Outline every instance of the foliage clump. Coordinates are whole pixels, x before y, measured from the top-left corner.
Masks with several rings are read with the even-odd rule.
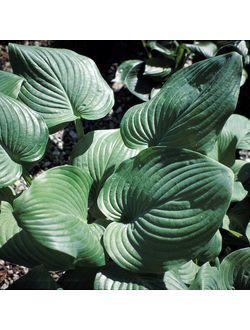
[[[157,92],[128,110],[121,121],[119,129],[97,130],[84,134],[81,119],[95,120],[106,116],[114,105],[114,94],[91,59],[68,50],[9,44],[9,52],[13,73],[0,72],[0,189],[1,203],[0,226],[0,258],[31,268],[30,272],[14,283],[9,289],[129,289],[136,290],[153,289],[210,289],[214,290],[235,289],[249,289],[250,234],[248,221],[245,216],[249,209],[250,163],[235,158],[237,149],[250,147],[250,122],[246,117],[234,114],[242,81],[243,64],[248,56],[236,50],[213,56],[183,68],[184,50],[193,49],[186,44],[169,52],[176,64],[174,71],[162,70],[154,79],[168,76]],[[42,159],[46,150],[49,135],[68,125],[71,120],[75,122],[79,140],[72,150],[70,164],[52,168],[32,180],[28,172]],[[22,174],[30,188],[16,196],[10,187]],[[50,277],[48,271],[66,270],[57,283]],[[164,51],[158,44],[148,45],[159,52]],[[206,45],[195,45],[201,49],[208,49]]]

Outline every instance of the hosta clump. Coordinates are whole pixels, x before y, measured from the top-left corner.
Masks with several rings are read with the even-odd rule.
[[[243,68],[250,63],[250,58],[248,54],[248,42],[243,41],[234,41],[230,40],[226,41],[196,41],[192,42],[172,41],[166,41],[143,41],[143,44],[148,56],[147,60],[127,60],[120,64],[117,69],[115,77],[112,81],[115,82],[126,85],[126,86],[130,92],[143,101],[147,101],[157,94],[171,75],[180,69],[182,69],[187,63],[189,56],[197,62],[198,61],[234,51],[239,53],[242,57],[243,65],[241,81],[241,85],[244,84],[248,76],[248,72]]]
[[[237,254],[230,253],[230,244],[225,246],[229,237],[241,247],[243,264],[237,265],[246,275],[245,260],[248,256],[249,230],[245,220],[235,221],[236,207],[245,204],[249,188],[249,169],[245,163],[235,161],[236,148],[249,144],[249,123],[233,115],[238,99],[242,68],[241,56],[234,52],[205,60],[178,71],[165,83],[160,92],[149,101],[137,105],[128,110],[121,122],[120,129],[94,131],[84,135],[81,119],[92,120],[101,118],[109,112],[114,103],[113,92],[101,76],[93,61],[72,51],[10,44],[9,48],[13,74],[0,73],[1,145],[4,161],[0,164],[2,173],[0,228],[0,258],[32,268],[30,272],[14,283],[13,289],[133,289],[230,289],[235,284],[227,283],[228,272],[235,272]],[[51,168],[32,180],[28,173],[32,166],[43,157],[48,139],[48,134],[66,126],[70,121],[74,121],[79,139],[72,151],[70,165]],[[22,174],[31,186],[17,197],[9,186]],[[47,272],[55,270],[66,270],[64,274],[56,284]],[[242,283],[242,275],[237,273],[238,287],[248,287],[248,282]],[[245,129],[239,131],[233,120],[240,120]],[[15,134],[14,127],[19,121],[18,130]],[[6,168],[10,170],[7,178]]]

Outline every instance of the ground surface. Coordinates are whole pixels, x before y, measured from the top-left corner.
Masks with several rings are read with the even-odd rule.
[[[59,48],[65,48],[73,50],[80,54],[90,57],[95,61],[103,77],[114,91],[115,99],[115,105],[108,115],[104,119],[93,121],[83,121],[83,125],[85,134],[90,131],[98,129],[119,128],[119,124],[126,110],[135,104],[141,102],[127,90],[125,86],[110,82],[114,78],[117,67],[124,61],[130,59],[146,59],[146,54],[142,45],[141,41],[50,41],[44,40],[42,41],[12,41],[10,42],[32,45]],[[51,149],[47,151],[43,160],[36,165],[30,173],[34,177],[38,175],[42,172],[52,167],[69,163],[70,156],[72,148],[77,141],[77,137],[73,123],[63,130],[56,133],[50,136]],[[6,289],[11,283],[27,273],[30,269],[0,259],[0,289]],[[249,78],[241,90],[241,97],[237,112],[246,116],[249,118],[250,110],[250,80]],[[9,71],[11,72],[11,68],[8,55],[8,41],[0,41],[1,54],[0,55],[0,70]],[[17,194],[27,188],[21,177],[13,186]],[[249,153],[244,150],[239,153],[241,158],[249,160]],[[61,272],[51,272],[51,275],[56,279],[60,278]]]

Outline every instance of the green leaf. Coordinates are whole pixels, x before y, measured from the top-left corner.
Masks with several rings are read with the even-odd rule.
[[[232,207],[228,210],[227,214],[229,219],[228,229],[235,231],[242,234],[243,235],[245,234],[246,226],[247,226],[249,221],[250,203],[250,197],[246,197],[246,198],[242,200],[243,201],[237,203]]]
[[[248,246],[247,248],[243,248],[235,251],[226,256],[223,260],[220,267],[220,274],[222,281],[222,290],[250,290],[250,249]]]
[[[2,71],[0,71],[0,92],[4,94],[14,98],[17,99],[19,93],[21,88],[22,82],[23,84],[24,79],[14,74],[8,72]]]
[[[35,179],[30,188],[14,201],[14,215],[20,227],[26,231],[37,241],[46,247],[69,255],[75,258],[74,264],[81,266],[97,266],[104,265],[106,257],[101,243],[101,239],[104,229],[101,225],[94,223],[90,225],[87,222],[87,206],[88,196],[92,181],[88,173],[74,166],[59,166],[51,169],[43,173]],[[101,226],[98,231],[96,226]]]
[[[151,96],[151,91],[153,87],[154,87],[156,83],[146,76],[148,73],[152,74],[152,67],[150,70],[150,65],[145,67],[145,63],[140,60],[127,60],[122,63],[117,69],[115,77],[112,81],[126,85],[130,92],[142,100],[145,101],[149,100]],[[164,69],[164,72],[159,74],[165,76],[165,74],[168,69]],[[165,66],[167,61],[164,61]]]
[[[173,58],[174,54],[174,52],[165,47],[158,41],[148,41],[147,44],[147,46],[151,48],[151,51],[156,51],[164,56],[168,58]]]
[[[225,128],[232,132],[237,138],[237,144],[236,148],[239,149],[250,149],[250,120],[244,116],[236,114],[232,114],[228,119],[225,124]]]
[[[93,180],[93,183],[91,188],[89,202],[91,207],[90,210],[91,215],[96,219],[103,216],[97,207],[96,202],[99,192],[107,178],[111,175],[121,162],[138,154],[140,150],[130,149],[126,147],[121,137],[119,128],[112,130],[101,130],[93,131],[85,135],[73,148],[71,156],[71,164],[79,167],[89,173]]]
[[[97,290],[165,290],[166,288],[163,279],[163,274],[158,275],[154,274],[137,274],[123,269],[118,266],[113,262],[109,262],[106,266],[102,267],[96,275],[94,283],[94,289]]]
[[[235,161],[235,155],[237,140],[236,136],[230,131],[224,127],[223,128],[218,137],[218,139],[215,144],[213,149],[209,152],[206,154],[210,157],[229,167],[233,166],[233,165]]]
[[[171,76],[162,88],[150,101],[134,106],[127,111],[121,122],[121,134],[126,145],[131,148],[136,148],[140,145],[153,146],[157,146],[182,147],[203,153],[207,153],[212,149],[225,122],[233,112],[237,104],[242,66],[241,56],[236,53],[232,53],[208,59],[179,70]]]
[[[60,286],[53,279],[46,268],[42,265],[40,265],[31,270],[25,275],[16,281],[11,285],[9,286],[8,290],[56,290],[60,288]]]
[[[188,288],[187,286],[182,279],[179,272],[177,268],[175,268],[164,273],[164,282],[167,289],[168,290],[188,290]]]
[[[19,98],[32,109],[42,115],[48,127],[52,128],[58,125],[72,121],[80,117],[91,120],[102,118],[109,112],[114,103],[114,97],[113,92],[101,75],[94,62],[88,58],[66,49],[56,49],[43,47],[27,46],[9,43],[9,56],[14,73],[25,79],[20,91]]]
[[[190,284],[194,280],[195,276],[199,270],[200,267],[197,265],[191,260],[177,269],[179,273],[181,278],[185,284]]]
[[[240,160],[236,159],[235,162],[231,168],[231,169],[234,173],[235,178],[233,195],[232,198],[232,202],[239,202],[241,201],[247,196],[248,192],[244,187],[247,181],[250,177],[250,164],[243,160]]]
[[[217,231],[207,244],[205,246],[202,251],[198,254],[197,259],[201,260],[202,262],[213,261],[220,253],[222,249],[222,238],[221,234],[219,230],[217,230]]]
[[[249,246],[249,242],[247,238],[240,233],[232,230],[228,228],[223,228],[227,226],[222,226],[224,227],[220,229],[222,235],[223,245],[226,246],[235,246],[238,248],[244,247],[248,247]]]
[[[0,189],[0,201],[5,201],[11,204],[12,206],[14,198],[16,197],[15,194],[14,189],[13,191],[12,187],[5,187]]]
[[[43,264],[47,269],[51,271],[74,268],[73,262],[74,258],[61,252],[47,248],[32,238],[29,234],[19,227],[12,213],[13,210],[11,205],[6,202],[2,202],[0,217],[0,258],[4,260],[30,268]]]
[[[149,59],[146,62],[144,74],[148,76],[156,81],[161,82],[166,81],[167,77],[172,73],[174,63],[168,60],[169,59],[161,58],[154,57]]]
[[[140,60],[127,60],[120,64],[115,74],[115,78],[110,82],[116,82],[121,84],[125,84],[126,80],[126,77],[130,70],[135,66],[143,62]]]
[[[73,270],[69,270],[65,272],[66,273],[62,275],[57,282],[60,287],[64,290],[93,290],[94,288],[94,283],[95,277],[100,268],[98,267],[77,267]]]
[[[105,216],[114,222],[108,225],[104,234],[104,244],[108,253],[117,264],[125,269],[137,272],[145,272],[158,273],[166,271],[171,268],[180,266],[196,256],[217,231],[227,210],[231,198],[233,181],[233,174],[230,169],[198,153],[178,148],[154,147],[141,151],[135,158],[124,161],[106,181],[98,198],[98,206]]]
[[[131,93],[132,93],[139,98],[144,101],[148,101],[150,97],[150,94],[152,89],[155,85],[156,83],[148,77],[149,76],[144,75],[145,67],[145,63],[142,61],[140,61],[129,70],[126,76],[125,83],[125,84]]]
[[[220,277],[220,273],[218,269],[216,267],[212,267],[209,262],[207,262],[201,266],[199,271],[195,279],[189,288],[191,290],[222,290],[222,286]]]
[[[42,117],[36,115],[26,106],[17,100],[4,94],[0,93],[0,172],[0,187],[8,186],[12,184],[17,180],[18,180],[22,173],[22,163],[27,162],[33,162],[40,159],[44,154],[49,136],[48,129]]]
[[[217,47],[215,43],[209,41],[207,42],[194,42],[193,44],[189,44],[185,43],[185,47],[189,49],[191,52],[204,58],[209,58],[215,56],[215,55],[217,51]]]

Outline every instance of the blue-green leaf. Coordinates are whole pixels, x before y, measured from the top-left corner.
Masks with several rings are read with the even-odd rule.
[[[131,148],[136,148],[141,145],[150,146],[158,146],[181,147],[200,152],[205,154],[211,151],[225,122],[235,109],[239,93],[242,64],[241,56],[235,52],[224,55],[208,59],[179,70],[171,76],[159,92],[149,101],[135,106],[129,109],[124,116],[121,123],[121,134],[126,145]]]
[[[9,54],[11,63],[14,73],[21,77],[25,80],[21,87],[19,95],[19,99],[35,111],[42,115],[48,127],[51,128],[56,127],[62,123],[66,123],[81,117],[85,119],[95,120],[104,117],[111,109],[114,103],[114,97],[113,92],[101,75],[94,62],[89,58],[66,49],[56,49],[43,47],[27,46],[9,43]]]
[[[154,147],[142,151],[134,158],[124,161],[106,181],[98,198],[98,205],[103,214],[113,222],[107,226],[104,235],[104,245],[112,259],[123,268],[137,272],[154,272],[159,273],[181,265],[196,257],[203,247],[212,237],[220,226],[231,199],[233,180],[233,172],[228,168],[200,154],[187,150],[176,148]]]
[[[93,223],[90,226],[87,221],[87,207],[89,191],[92,183],[92,180],[88,173],[77,167],[73,166],[59,166],[51,169],[43,173],[34,180],[30,188],[14,201],[14,215],[19,225],[37,241],[46,247],[69,255],[75,258],[74,264],[81,266],[99,266],[106,264],[106,258],[102,244],[101,239],[104,229],[100,224]]]
[[[248,246],[247,248],[243,248],[235,251],[226,256],[223,260],[220,267],[220,274],[222,281],[222,290],[250,290],[250,249]]]

